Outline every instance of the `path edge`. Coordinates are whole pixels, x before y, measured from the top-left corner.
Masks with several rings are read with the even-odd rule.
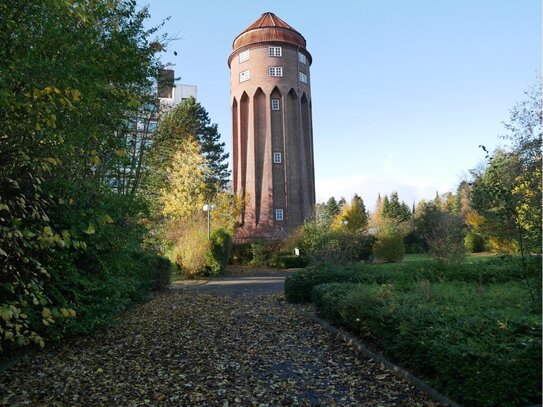
[[[420,390],[431,396],[434,400],[452,407],[463,407],[439,392],[421,379],[399,366],[395,364],[382,355],[376,353],[370,350],[360,339],[340,328],[335,327],[328,322],[322,319],[313,312],[305,311],[306,315],[315,322],[319,324],[329,332],[338,335],[350,346],[354,347],[357,353],[369,358],[373,359],[382,364],[388,369],[393,371],[397,375],[401,377]]]

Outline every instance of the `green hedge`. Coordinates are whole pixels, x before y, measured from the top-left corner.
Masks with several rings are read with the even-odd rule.
[[[472,406],[522,406],[539,402],[541,395],[541,313],[533,313],[526,288],[520,283],[497,284],[485,287],[463,282],[433,283],[426,281],[411,284],[410,290],[398,290],[393,284],[328,284],[316,286],[312,293],[318,312],[333,323],[347,329],[383,349],[398,363],[407,367],[423,377],[432,385],[460,403]]]
[[[47,337],[58,340],[62,335],[85,334],[91,332],[100,327],[109,325],[118,314],[134,303],[147,299],[150,291],[164,289],[169,286],[171,265],[170,261],[163,257],[142,252],[103,254],[103,259],[94,259],[91,253],[83,252],[79,259],[79,266],[84,262],[88,264],[100,264],[91,272],[83,272],[72,264],[67,262],[63,264],[57,273],[52,274],[51,278],[46,287],[46,291],[53,302],[63,306],[73,308],[77,314],[76,319],[68,319],[48,327],[46,332],[41,332]]]
[[[366,275],[365,281],[374,282],[380,284],[392,282],[400,285],[404,283],[409,284],[413,281],[428,280],[433,282],[446,281],[455,281],[470,282],[481,284],[501,283],[511,281],[521,281],[526,277],[523,272],[522,259],[517,256],[499,256],[487,258],[473,258],[457,265],[444,264],[432,259],[426,259],[411,261],[407,261],[397,264],[354,264],[346,266],[346,270]],[[536,279],[541,268],[541,257],[533,257],[527,259],[527,273],[529,277]]]
[[[385,235],[378,237],[377,241],[373,244],[373,255],[375,259],[383,260],[389,262],[399,262],[404,258],[405,254],[405,249],[404,240],[403,236],[399,235]]]
[[[372,284],[393,284],[396,289],[409,290],[413,283],[423,281],[428,281],[433,283],[449,281],[482,284],[490,284],[510,282],[525,282],[521,259],[517,257],[506,257],[477,260],[473,263],[466,262],[460,265],[447,265],[434,260],[425,260],[405,262],[398,264],[367,264],[361,263],[348,265],[344,267],[309,267],[305,269],[295,271],[285,279],[285,298],[292,302],[307,302],[311,300],[311,290],[317,285],[325,283],[346,282]],[[533,285],[537,274],[541,266],[541,258],[532,258],[530,261],[529,274],[534,278]]]
[[[206,275],[210,275],[215,276],[221,274],[225,269],[230,257],[233,244],[232,234],[225,229],[221,228],[213,231],[210,237],[210,246],[207,253],[207,258]]]
[[[274,256],[273,255],[269,265],[272,267],[287,269],[294,268],[303,268],[308,265],[308,261],[303,257],[290,254],[280,253]]]
[[[329,268],[316,268],[311,267],[296,271],[286,277],[284,287],[285,297],[288,301],[297,303],[310,301],[312,289],[319,284],[337,282],[359,282],[364,281],[364,275],[361,273],[353,272],[349,270]]]

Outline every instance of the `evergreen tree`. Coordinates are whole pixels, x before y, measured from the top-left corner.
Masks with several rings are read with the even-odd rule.
[[[402,222],[407,220],[411,217],[411,213],[408,205],[404,202],[399,200],[398,193],[394,191],[389,198],[385,195],[383,206],[383,218],[397,222]]]
[[[206,176],[206,183],[212,194],[219,192],[225,189],[229,181],[230,173],[228,169],[228,162],[229,154],[224,152],[225,143],[220,141],[220,135],[217,124],[213,124],[207,126],[199,137],[202,153],[207,160],[210,171],[208,176]]]
[[[328,216],[330,219],[334,219],[339,213],[340,211],[340,207],[338,203],[334,197],[331,197],[326,203],[326,207]]]
[[[220,135],[217,124],[211,124],[208,113],[203,106],[192,97],[190,97],[172,109],[162,121],[161,128],[165,130],[156,134],[155,143],[160,145],[160,154],[166,163],[175,155],[178,145],[184,140],[193,137],[199,142],[202,155],[206,159],[209,171],[205,178],[208,201],[216,194],[227,187],[230,175],[227,162],[229,154],[224,151],[225,143],[220,141]]]
[[[382,201],[382,217],[386,219],[390,219],[391,218],[390,213],[391,215],[390,201],[387,194],[385,196]]]

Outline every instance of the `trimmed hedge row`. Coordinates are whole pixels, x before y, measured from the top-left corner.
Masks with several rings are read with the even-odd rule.
[[[315,268],[311,267],[296,271],[286,277],[284,287],[285,297],[288,301],[296,303],[307,302],[311,301],[311,294],[314,287],[320,284],[338,282],[349,282],[354,283],[362,281],[364,274],[358,273],[343,269],[325,268]]]
[[[541,400],[541,316],[531,312],[527,291],[521,284],[513,283],[495,285],[482,288],[472,284],[459,282],[433,284],[427,281],[412,284],[410,291],[400,290],[389,284],[325,284],[316,286],[311,293],[319,314],[333,323],[346,329],[383,349],[397,362],[409,368],[426,379],[432,385],[460,403],[472,406],[520,406],[537,403]]]
[[[399,264],[365,264],[361,263],[348,265],[344,267],[326,267],[316,268],[312,267],[297,271],[289,276],[285,282],[285,297],[292,302],[311,302],[311,291],[316,285],[335,282],[340,283],[346,282],[372,284],[394,284],[397,289],[409,289],[413,282],[420,281],[440,282],[447,281],[456,281],[483,284],[501,283],[522,280],[521,260],[514,257],[505,258],[493,258],[486,260],[480,260],[475,263],[466,263],[459,265],[446,265],[433,260],[425,260],[406,262]],[[535,275],[540,270],[541,259],[533,258],[530,274]]]

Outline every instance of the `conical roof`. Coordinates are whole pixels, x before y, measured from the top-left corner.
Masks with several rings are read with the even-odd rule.
[[[234,51],[239,48],[251,44],[261,42],[284,42],[305,48],[306,42],[303,36],[291,26],[271,12],[266,12],[258,19],[237,36],[233,42],[233,47]]]

